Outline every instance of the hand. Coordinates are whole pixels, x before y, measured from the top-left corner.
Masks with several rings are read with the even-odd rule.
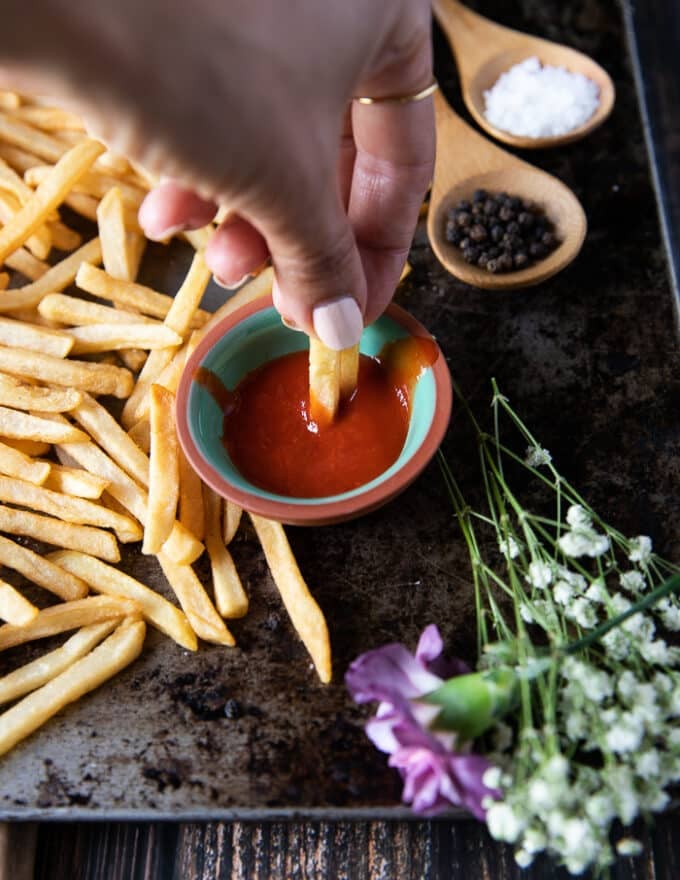
[[[337,349],[357,342],[363,325],[377,318],[391,299],[408,252],[422,199],[431,179],[434,153],[434,122],[431,98],[417,103],[360,105],[350,99],[359,94],[381,97],[416,93],[431,81],[430,4],[424,0],[346,0],[342,2],[250,0],[196,0],[190,6],[178,0],[120,0],[116,4],[95,0],[74,9],[70,0],[41,0],[49,36],[36,44],[35,31],[24,36],[20,22],[26,11],[18,4],[1,60],[11,75],[28,76],[41,90],[74,98],[104,141],[169,179],[146,197],[139,219],[149,238],[162,238],[179,229],[198,228],[213,219],[219,205],[230,211],[208,245],[205,258],[219,282],[232,287],[271,257],[276,272],[275,303],[284,318]]]

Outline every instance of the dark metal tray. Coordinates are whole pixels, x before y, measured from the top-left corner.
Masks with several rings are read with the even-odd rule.
[[[193,656],[152,631],[142,658],[114,681],[68,709],[0,761],[0,819],[175,819],[307,817],[397,818],[409,814],[399,803],[399,781],[361,732],[362,712],[352,705],[342,683],[343,672],[358,653],[393,639],[413,645],[425,624],[438,622],[451,653],[474,658],[474,624],[468,562],[435,462],[409,490],[385,508],[355,522],[325,528],[288,530],[299,564],[328,619],[334,648],[334,683],[320,686],[280,603],[253,532],[243,528],[232,549],[252,603],[248,617],[233,624],[237,649],[204,646]],[[493,375],[565,474],[611,522],[628,534],[652,534],[661,553],[680,559],[680,480],[678,336],[669,258],[661,235],[648,151],[622,15],[612,0],[568,4],[485,0],[474,7],[504,23],[573,45],[594,55],[613,74],[618,100],[611,120],[588,139],[555,152],[533,153],[525,157],[561,177],[583,201],[590,229],[582,254],[568,270],[534,290],[499,295],[471,289],[447,275],[433,258],[423,229],[418,230],[411,257],[413,272],[396,299],[436,334],[453,372],[480,418],[486,418]],[[444,451],[473,504],[481,500],[475,453],[456,403]],[[155,246],[146,261],[143,280],[172,293],[186,266],[186,253]],[[461,110],[456,75],[443,40],[435,33],[437,73],[447,97]],[[155,561],[129,551],[124,562],[129,571],[166,591]],[[226,719],[222,707],[232,697],[243,707],[240,718]],[[30,655],[27,649],[0,657],[0,670]],[[224,296],[216,287],[208,293],[213,304]]]

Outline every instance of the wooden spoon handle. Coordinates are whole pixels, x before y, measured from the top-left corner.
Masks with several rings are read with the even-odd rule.
[[[460,74],[463,79],[474,74],[487,60],[497,54],[500,47],[506,47],[514,32],[485,18],[464,6],[457,0],[433,0],[433,10],[439,25],[445,34],[454,53]]]

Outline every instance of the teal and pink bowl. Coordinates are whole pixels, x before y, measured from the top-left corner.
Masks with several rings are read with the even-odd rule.
[[[411,402],[409,430],[400,455],[388,469],[366,484],[341,494],[311,498],[278,495],[261,488],[244,478],[232,462],[222,441],[223,412],[209,391],[194,379],[200,366],[218,375],[226,389],[234,389],[247,374],[266,362],[286,354],[308,348],[308,336],[285,327],[269,296],[263,297],[229,314],[206,334],[188,360],[179,384],[176,412],[179,439],[188,460],[204,481],[219,494],[247,511],[291,525],[324,525],[358,517],[387,503],[414,481],[435,454],[448,427],[452,403],[451,379],[445,359],[439,348],[434,362],[418,379]],[[405,310],[392,303],[375,323],[365,328],[360,345],[360,353],[375,357],[387,343],[408,336],[430,336],[427,330]]]

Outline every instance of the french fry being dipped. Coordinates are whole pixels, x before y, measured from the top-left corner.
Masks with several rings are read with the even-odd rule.
[[[356,388],[358,375],[359,357],[359,345],[338,351],[329,348],[316,338],[310,336],[309,374],[310,394],[310,413],[312,420],[321,426],[330,424],[335,417],[341,401],[350,398]]]

